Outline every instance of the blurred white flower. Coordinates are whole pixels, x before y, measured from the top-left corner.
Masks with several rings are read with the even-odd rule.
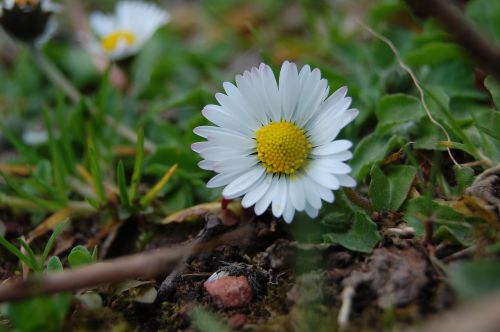
[[[160,8],[154,4],[141,1],[120,1],[116,7],[115,14],[109,15],[98,12],[92,13],[90,17],[90,26],[98,39],[92,38],[90,42],[90,51],[99,55],[102,55],[112,60],[121,60],[137,53],[156,31],[160,27],[168,22],[170,18],[168,12]]]
[[[299,72],[295,63],[283,62],[278,83],[271,68],[264,64],[236,77],[236,85],[227,82],[223,84],[226,94],[219,93],[215,96],[220,105],[207,105],[201,113],[216,126],[203,126],[195,128],[194,132],[207,140],[192,144],[192,149],[204,159],[198,165],[203,169],[214,171],[218,174],[209,181],[207,187],[224,187],[223,196],[228,199],[243,197],[242,204],[246,208],[255,205],[255,213],[260,216],[271,204],[273,215],[284,219],[288,223],[292,221],[296,210],[305,212],[311,217],[317,217],[323,201],[334,202],[333,191],[342,187],[352,187],[357,184],[349,174],[352,170],[345,162],[353,156],[349,149],[353,144],[347,140],[335,140],[341,129],[352,121],[360,112],[356,109],[349,109],[352,98],[346,97],[347,87],[342,87],[328,97],[329,89],[327,81],[321,78],[319,69],[311,70],[307,64]]]
[[[0,3],[0,26],[9,34],[19,40],[40,45],[47,41],[55,32],[57,25],[55,18],[53,17],[53,13],[60,11],[60,6],[48,0],[5,0]]]

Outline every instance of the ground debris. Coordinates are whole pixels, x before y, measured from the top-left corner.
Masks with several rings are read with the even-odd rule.
[[[375,249],[368,261],[357,268],[345,279],[342,284],[344,288],[349,287],[356,289],[361,286],[367,286],[376,297],[378,306],[383,309],[393,307],[404,306],[418,299],[421,294],[423,289],[428,285],[429,281],[428,273],[429,265],[425,255],[414,247],[410,247],[401,249],[396,247],[383,248]]]

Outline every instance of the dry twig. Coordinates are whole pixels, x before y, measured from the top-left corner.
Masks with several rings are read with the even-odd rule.
[[[25,281],[8,282],[0,286],[0,302],[14,301],[28,298],[39,295],[50,294],[96,286],[135,278],[150,279],[173,270],[187,253],[194,254],[209,251],[222,244],[229,244],[236,245],[241,243],[241,239],[249,236],[252,232],[252,227],[248,225],[222,235],[211,241],[203,243],[193,243],[188,245],[171,248],[163,248],[155,250],[122,257],[116,259],[42,276],[33,277]]]

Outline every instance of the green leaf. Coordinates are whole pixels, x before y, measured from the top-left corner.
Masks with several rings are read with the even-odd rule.
[[[374,208],[378,211],[388,210],[389,211],[398,211],[405,200],[408,194],[417,172],[416,167],[404,165],[391,166],[387,167],[386,174],[384,174],[378,165],[373,165],[371,172],[371,181],[369,189],[369,194]]]
[[[473,169],[470,167],[460,167],[454,164],[453,169],[453,170],[455,174],[456,182],[457,182],[456,189],[456,190],[460,196],[461,195],[466,187],[470,186],[473,182],[475,177],[475,173]]]
[[[398,136],[380,135],[376,133],[372,133],[361,140],[357,145],[354,151],[353,157],[350,163],[352,170],[352,175],[359,181],[363,180],[370,171],[372,165],[383,160],[390,152],[404,144],[402,138]]]
[[[35,254],[31,248],[28,243],[25,242],[22,238],[18,238],[18,242],[19,241],[21,245],[28,254],[28,257],[31,263],[29,266],[33,271],[40,272],[42,269],[38,262],[37,258]]]
[[[25,255],[16,247],[8,241],[2,236],[0,236],[0,245],[1,245],[10,252],[23,262],[29,266],[33,269],[32,263],[29,257]]]
[[[15,147],[16,151],[20,153],[28,162],[32,164],[36,164],[40,157],[34,152],[32,148],[23,143],[17,136],[17,135],[8,128],[2,124],[1,127],[2,133],[7,140]]]
[[[72,297],[68,294],[60,294],[48,297],[39,297],[21,301],[14,302],[7,305],[7,315],[15,327],[22,332],[34,332],[41,331],[54,332],[61,331],[64,321],[70,307]]]
[[[93,183],[96,193],[99,198],[100,202],[102,203],[106,202],[105,188],[104,187],[101,170],[98,163],[97,154],[93,146],[89,146],[88,152],[90,163],[90,168],[93,179]]]
[[[16,181],[5,174],[0,173],[3,177],[8,185],[20,196],[26,199],[31,201],[37,205],[47,210],[52,211],[56,211],[64,207],[60,203],[46,200],[38,197],[28,192],[21,187]]]
[[[121,204],[127,208],[131,208],[131,203],[128,195],[126,182],[124,165],[122,161],[120,160],[117,167],[117,182],[119,190]]]
[[[381,237],[377,230],[377,226],[364,212],[354,212],[353,221],[352,225],[348,231],[343,233],[329,233],[323,235],[323,240],[328,243],[333,243],[338,244],[350,250],[366,253],[370,253],[372,249],[381,239]]]
[[[415,48],[406,54],[405,61],[409,66],[422,66],[424,65],[429,66],[452,60],[459,60],[463,61],[467,59],[462,49],[457,44],[449,42],[429,42],[420,47]]]
[[[45,246],[41,259],[42,266],[45,262],[53,246],[56,239],[62,231],[67,224],[68,223],[68,219],[66,219],[58,224],[54,229],[50,237]]]
[[[73,136],[71,133],[70,124],[67,123],[67,113],[68,111],[64,95],[60,92],[57,96],[57,105],[55,114],[56,122],[60,132],[60,139],[62,150],[64,154],[64,159],[67,164],[67,169],[71,174],[76,168],[76,159],[74,150],[72,146]]]
[[[92,256],[87,249],[87,248],[81,245],[79,245],[73,248],[68,256],[68,262],[71,268],[73,268],[84,265],[93,264],[94,260]]]
[[[46,270],[48,273],[53,272],[58,272],[63,270],[63,265],[58,256],[52,256],[48,261],[47,263]]]
[[[409,225],[415,229],[416,234],[420,236],[424,234],[424,222],[427,221],[432,220],[434,232],[436,231],[442,226],[446,226],[452,233],[460,245],[470,245],[470,238],[472,227],[467,221],[466,223],[464,216],[448,206],[443,205],[435,201],[430,200],[426,197],[418,197],[407,202],[404,207],[404,212],[405,214],[403,218]],[[438,238],[435,240],[440,240],[443,238]]]
[[[53,176],[54,181],[58,199],[61,203],[67,203],[66,186],[65,180],[67,173],[66,167],[62,157],[62,153],[59,147],[55,138],[52,126],[52,122],[50,118],[47,110],[45,109],[43,113],[44,117],[45,126],[48,133],[49,146],[51,157]]]
[[[500,83],[491,76],[488,76],[485,80],[484,82],[485,86],[488,90],[490,93],[497,110],[500,110]]]
[[[498,277],[500,274],[500,262],[495,262],[484,261],[480,262],[464,262],[451,265],[447,270],[449,278],[449,282],[453,288],[457,291],[459,295],[467,299],[474,298],[493,293],[500,290],[500,278]]]
[[[498,42],[500,42],[500,2],[496,1],[486,0],[475,0],[469,2],[466,8],[466,12],[469,17],[486,33],[491,37],[492,37]]]
[[[377,128],[376,130],[381,134],[387,133],[393,127],[398,124],[409,122],[411,121],[416,122],[425,116],[425,114],[418,99],[412,96],[403,94],[396,94],[392,95],[386,95],[381,98],[377,106],[375,111],[378,121]]]
[[[493,138],[498,141],[500,141],[500,111],[495,110],[491,109],[490,110],[486,110],[478,114],[474,114],[474,118],[476,126],[483,132],[487,135]]]
[[[229,332],[230,330],[220,319],[210,312],[200,307],[196,307],[192,312],[192,324],[196,331],[201,332]]]
[[[136,153],[133,172],[131,181],[129,194],[130,198],[130,202],[133,202],[138,193],[138,189],[142,173],[142,169],[144,153],[144,129],[141,127],[138,132],[137,138],[136,149]]]

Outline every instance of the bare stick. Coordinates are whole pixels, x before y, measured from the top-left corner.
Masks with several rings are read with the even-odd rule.
[[[341,297],[342,299],[342,304],[339,312],[337,321],[338,321],[339,326],[341,329],[345,328],[348,324],[351,311],[352,307],[352,301],[355,294],[355,289],[351,286],[347,286],[343,289]]]
[[[163,248],[155,250],[122,257],[115,259],[90,265],[41,276],[34,277],[25,281],[10,282],[0,285],[0,302],[13,301],[44,294],[50,294],[106,284],[135,278],[150,279],[173,270],[187,253],[193,254],[209,251],[222,244],[230,244],[235,245],[241,243],[241,239],[249,236],[253,229],[248,225],[227,233],[208,242],[170,248]]]
[[[428,15],[433,16],[455,39],[472,57],[476,59],[479,66],[500,80],[500,48],[493,43],[493,41],[489,40],[478,30],[476,26],[467,19],[456,6],[452,5],[450,1],[436,0],[420,0],[414,1],[410,0],[406,0],[409,6],[415,8],[418,4],[418,10],[424,12]]]

